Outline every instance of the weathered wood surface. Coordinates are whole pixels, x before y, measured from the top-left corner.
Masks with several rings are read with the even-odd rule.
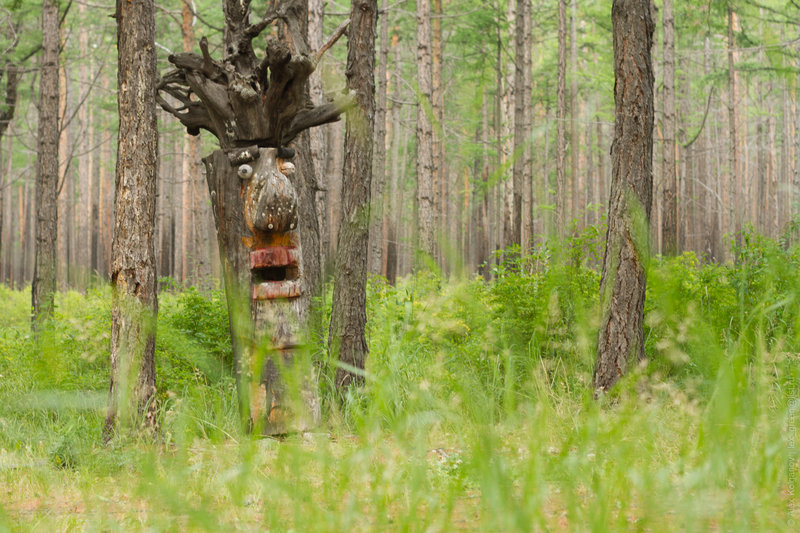
[[[290,162],[278,158],[278,149],[262,148],[251,151],[249,160],[239,152],[233,156],[220,149],[205,159],[208,182],[216,224],[237,369],[237,379],[254,428],[265,434],[273,434],[309,430],[319,423],[320,411],[316,390],[316,378],[309,364],[300,382],[297,397],[292,397],[281,375],[294,370],[296,351],[302,349],[306,311],[299,298],[304,292],[301,245],[296,227],[296,209],[292,209],[270,230],[255,206],[277,214],[277,206],[287,206],[287,199],[292,199],[296,208],[296,192],[284,171],[291,175],[295,169]]]
[[[303,130],[338,120],[340,115],[353,104],[353,97],[347,94],[329,98],[327,103],[315,107],[305,96],[305,84],[324,52],[344,31],[346,24],[341,25],[328,42],[316,53],[310,52],[298,23],[302,8],[300,0],[284,0],[275,8],[269,10],[259,22],[251,25],[249,2],[224,2],[227,23],[222,61],[214,60],[210,55],[208,41],[204,38],[200,41],[201,54],[183,53],[170,55],[168,59],[176,68],[160,79],[158,102],[163,108],[181,121],[189,134],[197,135],[202,128],[214,134],[224,149],[256,145],[262,147],[285,147]],[[251,41],[277,20],[283,21],[288,38],[282,40],[269,36],[262,58],[258,60]]]
[[[204,159],[217,229],[242,406],[250,410],[256,424],[266,415],[265,431],[300,430],[320,417],[315,382],[310,374],[294,392],[302,396],[306,414],[295,412],[290,416],[272,417],[270,411],[287,413],[278,373],[279,367],[294,366],[300,328],[307,325],[311,298],[319,284],[319,254],[317,222],[313,207],[317,187],[313,168],[306,164],[307,157],[296,158],[300,177],[294,176],[293,149],[286,146],[293,141],[299,151],[308,153],[307,135],[300,135],[305,129],[337,120],[355,101],[350,93],[327,98],[327,102],[315,107],[306,95],[305,84],[324,53],[344,32],[350,20],[344,21],[317,53],[310,52],[305,36],[306,5],[303,0],[274,1],[261,19],[251,23],[251,0],[222,0],[225,17],[221,60],[212,58],[206,38],[200,41],[200,54],[182,53],[168,57],[176,68],[159,79],[157,102],[180,121],[192,136],[205,129],[217,137],[221,149]],[[294,249],[292,254],[302,258],[297,264],[257,266],[251,270],[251,251],[269,249]],[[275,22],[281,37],[268,36],[264,50],[258,57],[252,45],[254,39]],[[300,234],[306,246],[300,247]]]

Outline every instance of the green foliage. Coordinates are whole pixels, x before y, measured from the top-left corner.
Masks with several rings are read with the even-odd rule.
[[[632,369],[608,398],[593,399],[589,387],[596,329],[602,225],[577,234],[561,247],[538,247],[528,254],[505,249],[491,279],[445,279],[431,272],[401,280],[394,287],[377,278],[369,283],[367,385],[340,404],[328,382],[321,387],[327,398],[326,425],[317,432],[278,440],[253,438],[239,427],[235,386],[230,374],[225,305],[220,292],[161,292],[157,347],[161,434],[160,442],[99,442],[106,393],[110,291],[59,294],[57,315],[45,341],[36,347],[27,328],[29,293],[0,288],[0,483],[9,489],[0,497],[0,526],[12,529],[189,530],[249,529],[286,531],[397,530],[697,530],[793,531],[788,522],[800,518],[791,494],[797,494],[798,382],[798,249],[747,232],[739,238],[731,265],[707,264],[692,254],[650,262],[646,314],[647,362]],[[322,371],[335,370],[334,362],[322,360]]]

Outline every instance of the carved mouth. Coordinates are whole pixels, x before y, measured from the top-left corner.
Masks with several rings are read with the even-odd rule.
[[[278,246],[261,248],[250,253],[251,271],[252,299],[257,300],[269,300],[283,298],[292,298],[302,295],[299,267],[300,253],[296,247]]]

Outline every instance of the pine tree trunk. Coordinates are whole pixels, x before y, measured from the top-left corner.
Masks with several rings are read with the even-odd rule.
[[[401,136],[400,111],[399,101],[401,77],[398,71],[401,66],[399,59],[399,39],[395,33],[392,37],[392,51],[394,71],[391,75],[392,82],[391,87],[393,98],[391,109],[391,135],[390,139],[391,157],[391,186],[386,205],[388,206],[385,212],[387,219],[384,227],[388,228],[386,243],[385,268],[385,274],[389,283],[394,284],[398,275],[401,250],[399,241],[403,220],[397,215],[402,212],[403,204],[403,191],[401,187],[399,172],[399,153]],[[388,56],[386,60],[388,69]]]
[[[75,139],[78,164],[78,188],[76,198],[76,255],[76,276],[77,288],[84,290],[88,287],[90,267],[90,227],[92,203],[90,198],[91,178],[90,152],[93,148],[90,144],[90,136],[88,94],[92,87],[80,87],[78,91],[79,97],[83,99],[86,92],[86,100],[79,104],[78,118],[80,130],[79,138]],[[80,62],[79,69],[80,79],[87,83],[90,79],[90,62],[88,58],[89,49],[88,42],[89,36],[87,27],[82,25],[78,34],[80,54],[84,59]],[[87,7],[79,4],[78,9],[79,16],[83,19]]]
[[[431,38],[431,17],[430,0],[417,0],[417,72],[419,92],[419,103],[417,111],[417,154],[416,167],[417,233],[416,246],[420,252],[433,256],[435,244],[434,179],[433,127],[431,120],[432,75]]]
[[[351,5],[351,24],[348,38],[347,87],[356,94],[357,104],[348,114],[346,125],[342,192],[343,208],[343,222],[339,232],[334,279],[334,289],[329,338],[329,351],[338,361],[360,370],[364,369],[368,349],[365,336],[366,318],[366,286],[370,209],[370,187],[372,176],[372,165],[375,100],[374,65],[375,61],[375,39],[378,9],[377,0],[354,0]],[[363,376],[346,368],[338,368],[336,375],[336,385],[341,394],[348,386],[363,384]]]
[[[738,87],[738,75],[735,70],[737,58],[734,35],[738,28],[737,15],[729,6],[728,11],[728,92],[729,140],[729,179],[727,188],[730,192],[728,196],[733,200],[733,229],[729,222],[730,204],[723,202],[726,215],[723,225],[724,230],[735,232],[737,242],[739,242],[743,221],[745,206],[743,195],[743,181],[740,157],[738,101],[739,94]]]
[[[385,192],[387,178],[386,165],[386,148],[387,130],[386,125],[387,87],[388,33],[388,0],[383,0],[379,17],[380,27],[380,56],[377,67],[377,87],[375,121],[374,171],[372,179],[370,208],[371,218],[369,241],[369,260],[368,271],[375,276],[385,274],[386,234],[388,230],[387,203]]]
[[[310,152],[313,163],[313,167],[317,173],[316,178],[318,189],[315,193],[316,212],[318,217],[319,239],[319,254],[320,268],[324,270],[330,252],[332,236],[327,218],[327,206],[331,181],[331,177],[324,172],[329,154],[327,148],[327,139],[331,126],[314,128],[309,131]],[[325,2],[321,0],[307,0],[308,24],[307,35],[309,46],[314,50],[318,50],[324,45],[324,18]],[[311,101],[314,105],[322,105],[325,99],[321,72],[315,70],[309,78],[309,94]]]
[[[609,390],[625,372],[629,359],[644,358],[643,314],[646,283],[646,270],[649,257],[649,222],[652,199],[652,140],[654,119],[653,94],[654,79],[651,51],[655,26],[649,0],[615,0],[612,9],[615,85],[615,134],[612,152],[613,168],[611,197],[609,205],[607,237],[600,291],[602,319],[598,335],[597,358],[594,374],[594,387],[599,390]]]
[[[571,218],[577,221],[581,219],[580,212],[583,207],[580,203],[580,185],[579,164],[580,142],[578,128],[579,104],[578,100],[577,71],[577,13],[576,0],[571,0],[570,35],[570,70],[571,74],[570,93],[570,146],[571,168],[570,172],[571,192]]]
[[[116,12],[118,43],[118,107],[120,130],[118,139],[111,280],[113,290],[111,344],[111,380],[108,411],[104,427],[105,440],[111,439],[119,423],[126,424],[131,420],[149,431],[156,428],[155,375],[155,325],[158,305],[154,239],[158,145],[156,106],[155,6],[152,0],[130,3],[124,0],[117,0]]]
[[[57,208],[57,200],[59,149],[59,73],[59,21],[58,2],[51,0],[45,0],[42,9],[42,66],[40,76],[38,150],[36,182],[36,245],[34,273],[32,287],[33,329],[37,330],[45,320],[52,316],[56,286],[56,244],[58,219]]]
[[[556,202],[555,235],[563,236],[568,222],[567,205],[567,193],[565,172],[566,146],[566,41],[566,0],[558,0],[558,51],[557,84],[557,114],[556,118],[557,132],[556,185]]]
[[[446,166],[444,147],[444,98],[442,72],[443,53],[442,32],[442,0],[431,0],[431,99],[430,103],[431,107],[433,142],[432,146],[434,215],[434,231],[439,241],[445,238],[448,197],[447,193]],[[444,272],[445,266],[442,254],[442,242],[436,242],[434,246],[437,263]]]
[[[531,102],[526,98],[529,94],[526,83],[530,83],[527,74],[527,66],[530,62],[530,0],[516,0],[515,27],[514,111],[513,189],[513,201],[512,205],[510,234],[506,236],[506,245],[522,245],[523,202],[525,183],[530,180],[527,147],[529,142],[530,126],[528,119]]]
[[[675,68],[674,20],[672,0],[664,0],[662,13],[663,27],[663,90],[664,100],[663,135],[664,139],[663,146],[663,216],[662,239],[664,255],[672,256],[678,254],[678,213],[677,194],[676,141]]]

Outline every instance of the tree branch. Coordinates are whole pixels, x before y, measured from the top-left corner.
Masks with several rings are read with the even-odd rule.
[[[315,66],[316,66],[325,52],[335,44],[338,40],[344,33],[350,23],[350,18],[347,18],[334,32],[329,38],[325,44],[314,54],[314,62]]]
[[[287,145],[302,131],[309,128],[337,121],[340,119],[340,115],[355,105],[356,99],[354,93],[351,92],[344,96],[340,97],[332,102],[309,109],[302,110],[295,116],[287,130],[281,138],[281,145]]]
[[[707,103],[705,111],[702,122],[699,129],[692,139],[685,144],[683,144],[683,148],[689,148],[698,139],[704,128],[706,122],[715,88],[716,87],[712,86],[708,96]]]

